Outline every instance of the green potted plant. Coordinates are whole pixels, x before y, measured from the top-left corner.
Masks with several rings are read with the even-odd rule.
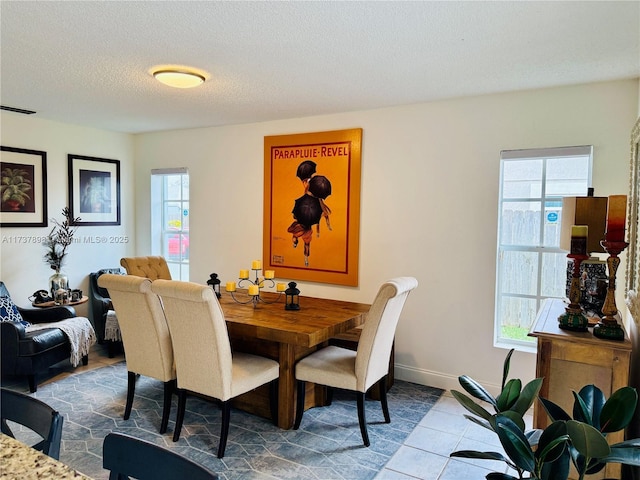
[[[2,202],[6,204],[10,210],[17,211],[21,209],[31,197],[27,193],[32,187],[31,182],[28,178],[28,172],[22,169],[13,169],[8,167],[3,169],[0,175],[1,179],[0,188]]]
[[[65,207],[62,211],[64,219],[62,222],[52,219],[54,226],[43,242],[46,249],[44,260],[55,272],[49,279],[49,287],[52,297],[56,299],[56,292],[61,290],[66,292],[69,288],[67,276],[61,273],[62,264],[67,254],[67,249],[73,242],[73,237],[77,227],[73,229],[73,225],[81,219],[79,218],[72,218],[69,208]]]
[[[580,480],[603,469],[606,463],[613,462],[640,467],[640,439],[627,440],[610,446],[605,438],[607,434],[624,429],[631,421],[637,405],[638,397],[636,390],[630,387],[624,387],[614,392],[607,401],[601,390],[593,385],[584,386],[578,393],[574,392],[573,418],[561,408],[549,400],[539,398],[552,422],[547,428],[525,431],[523,416],[538,395],[543,379],[535,379],[523,388],[519,379],[507,380],[512,349],[504,361],[501,393],[495,398],[480,384],[466,375],[459,377],[460,384],[470,396],[455,390],[451,392],[459,403],[473,415],[464,415],[470,420],[496,433],[506,455],[498,452],[465,450],[453,452],[452,457],[483,459],[503,461],[512,469],[512,473],[492,472],[485,477],[489,480],[513,480],[524,479],[547,480],[565,480],[569,478],[570,464],[574,465]],[[494,414],[476,402],[473,398],[492,405]]]

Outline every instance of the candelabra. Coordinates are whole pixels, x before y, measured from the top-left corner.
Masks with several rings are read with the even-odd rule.
[[[573,259],[573,268],[570,288],[569,299],[570,303],[565,309],[565,313],[558,317],[559,327],[563,329],[577,331],[588,331],[588,320],[584,313],[580,303],[581,292],[580,281],[580,267],[583,261],[590,257],[587,255],[571,253],[566,256]]]
[[[260,265],[255,262],[251,270],[254,272],[255,280],[250,279],[249,270],[241,270],[237,286],[241,288],[247,287],[246,295],[249,297],[244,301],[236,297],[236,282],[226,282],[226,291],[230,293],[234,301],[240,304],[247,304],[252,303],[255,309],[259,302],[269,304],[277,302],[285,291],[287,286],[283,283],[276,283],[273,279],[274,271],[265,271],[265,277],[260,279],[258,272],[262,270]],[[278,294],[274,300],[267,300],[261,295],[261,291],[265,286],[265,282],[269,283],[268,287],[273,288],[275,286]]]
[[[618,323],[615,316],[618,312],[615,299],[616,274],[620,261],[618,256],[629,244],[624,241],[618,241],[602,240],[601,244],[610,256],[607,258],[608,276],[608,287],[602,312],[604,316],[593,329],[594,336],[604,339],[615,340],[624,340],[624,331]]]

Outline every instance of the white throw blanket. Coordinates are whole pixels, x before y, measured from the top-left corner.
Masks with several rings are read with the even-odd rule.
[[[74,317],[55,322],[34,324],[24,329],[29,332],[51,328],[59,328],[68,337],[71,347],[71,353],[70,362],[74,367],[78,365],[83,357],[89,354],[90,347],[96,343],[96,334],[89,320],[85,317]]]

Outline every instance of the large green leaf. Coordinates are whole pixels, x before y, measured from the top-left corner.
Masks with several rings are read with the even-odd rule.
[[[500,394],[496,400],[497,406],[497,410],[500,412],[507,410],[513,405],[518,398],[521,392],[522,384],[519,379],[510,379],[503,388]]]
[[[533,452],[530,445],[521,429],[510,419],[502,415],[497,415],[495,419],[497,430],[497,434],[506,453],[514,464],[518,467],[528,472],[533,472],[535,469],[535,460]]]
[[[475,402],[473,400],[462,393],[455,390],[452,390],[451,392],[455,399],[466,409],[471,412],[487,420],[492,416],[489,412]]]
[[[614,392],[611,396],[605,403],[600,414],[600,430],[605,433],[610,432],[615,432],[624,428],[628,425],[633,417],[638,399],[637,391],[631,387],[624,387]]]
[[[568,438],[566,425],[564,421],[556,421],[544,429],[540,437],[535,454],[536,458],[544,462],[552,462],[561,456],[565,449]]]
[[[511,349],[508,353],[504,361],[503,368],[503,373],[501,386],[501,390],[504,390],[505,386],[508,376],[510,365],[510,360],[513,353],[515,349]]]
[[[599,429],[600,427],[600,414],[606,399],[602,391],[596,386],[592,384],[583,387],[578,394],[582,402],[579,407],[574,401],[573,419],[587,423]],[[582,414],[582,418],[580,418],[580,413]]]
[[[602,458],[610,455],[610,448],[605,437],[595,428],[585,423],[572,420],[566,422],[568,435],[569,434],[572,446],[582,455],[588,459],[595,458]]]
[[[553,462],[548,462],[543,464],[541,470],[539,477],[545,480],[565,480],[569,477],[570,465],[570,455],[568,449],[565,449],[561,456]]]
[[[519,397],[511,409],[519,413],[523,416],[531,406],[537,397],[543,382],[543,378],[538,378],[531,381],[526,385],[524,387]]]
[[[484,452],[469,450],[461,450],[450,453],[450,457],[457,457],[464,458],[481,459],[492,460],[508,462],[508,459],[504,457],[501,453],[495,452]]]
[[[486,402],[492,404],[495,408],[496,402],[493,396],[480,384],[471,378],[465,375],[459,376],[459,383],[469,394],[478,399]]]
[[[496,432],[492,426],[489,422],[489,421],[482,418],[479,418],[475,416],[471,416],[467,414],[462,415],[468,420],[482,427],[492,431],[492,432]]]
[[[553,421],[563,420],[566,421],[571,419],[571,416],[567,413],[559,406],[553,402],[549,400],[542,397],[538,397],[549,418]]]
[[[583,398],[578,395],[575,391],[571,391],[574,397],[573,419],[590,425],[595,427],[599,429],[599,425],[592,425],[592,413],[589,406],[585,402]]]
[[[521,414],[520,413],[513,410],[507,410],[500,413],[500,414],[509,418],[518,426],[520,430],[524,432],[526,426],[523,418]]]
[[[518,478],[512,476],[505,473],[496,472],[492,472],[488,474],[484,477],[488,480],[518,480]]]

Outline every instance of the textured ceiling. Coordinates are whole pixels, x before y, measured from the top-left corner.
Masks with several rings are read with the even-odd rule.
[[[140,132],[246,123],[400,105],[456,97],[636,77],[640,76],[640,1],[606,2],[479,2],[331,2],[110,1],[0,1],[1,81],[0,97],[2,105],[38,111],[38,117],[123,132]],[[172,89],[155,81],[148,71],[157,65],[186,65],[207,72],[206,84],[191,90]]]

